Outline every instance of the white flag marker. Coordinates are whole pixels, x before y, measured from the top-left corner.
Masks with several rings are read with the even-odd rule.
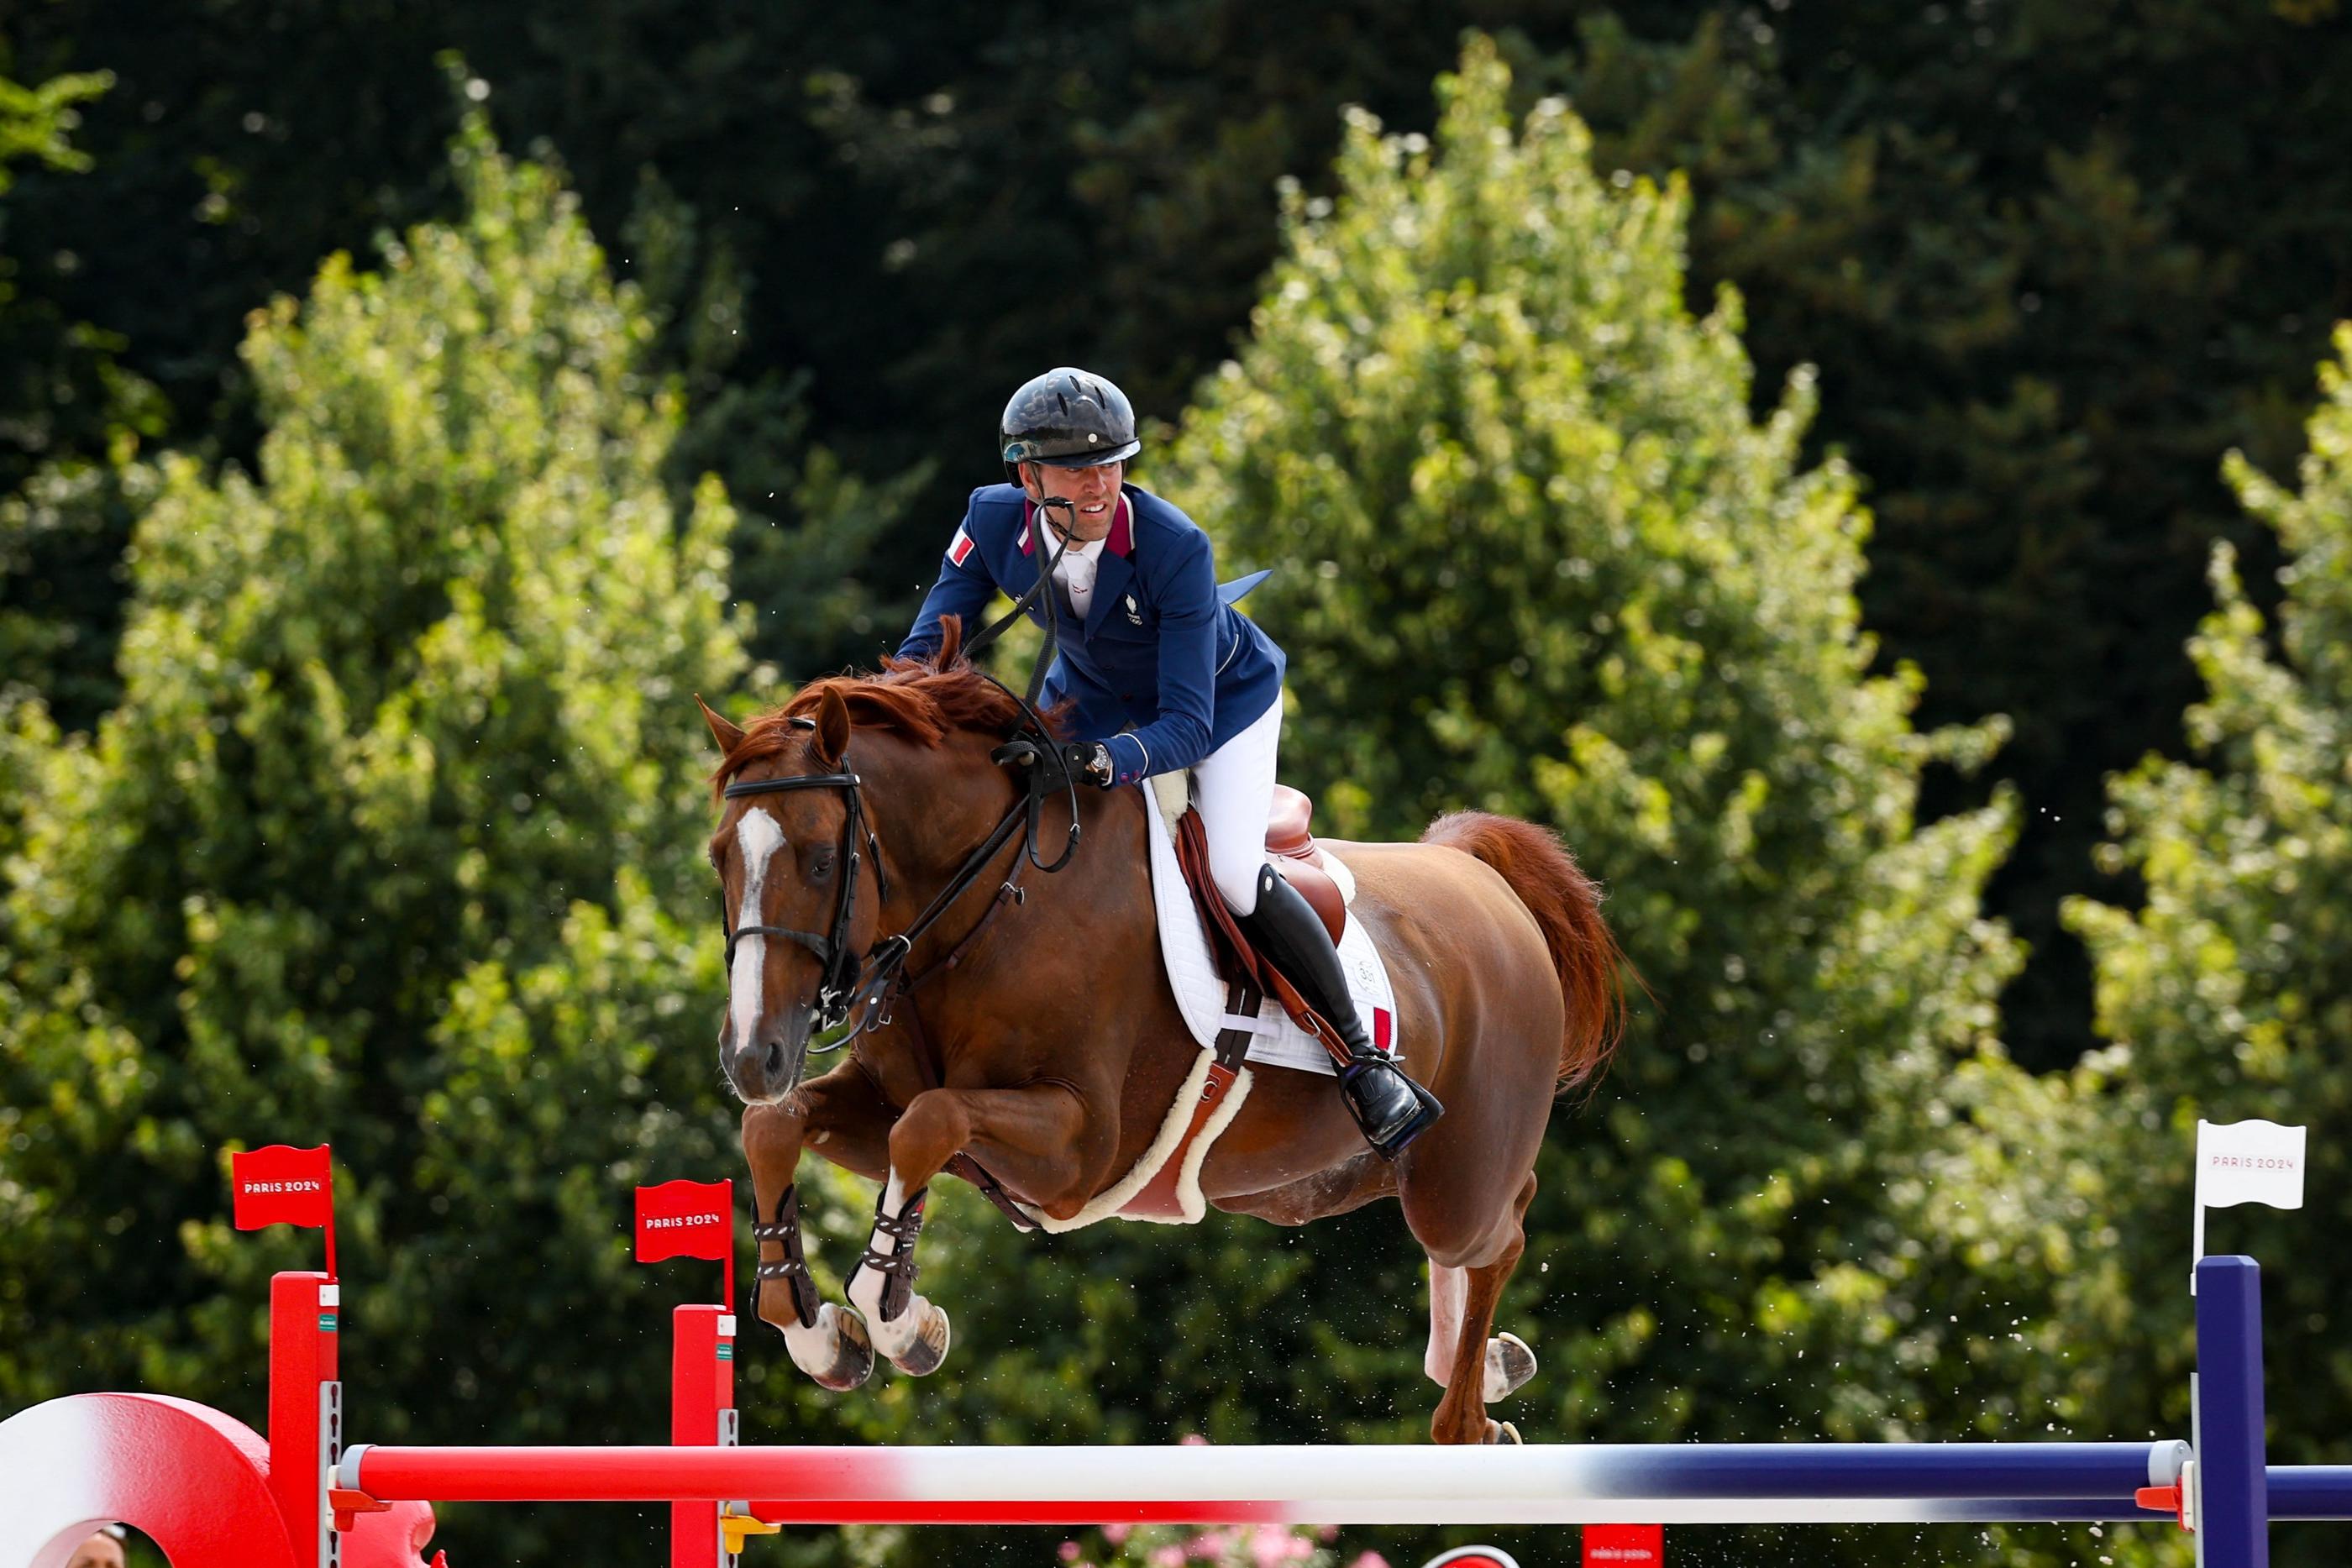
[[[2303,1207],[2306,1129],[2258,1119],[2219,1124],[2200,1120],[2197,1125],[2194,1231],[2192,1245],[2192,1292],[2194,1263],[2204,1256],[2205,1209],[2252,1202],[2286,1210]]]

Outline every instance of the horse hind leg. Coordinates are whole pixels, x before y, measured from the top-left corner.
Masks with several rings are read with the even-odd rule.
[[[1425,1374],[1442,1388],[1449,1385],[1456,1360],[1457,1342],[1466,1302],[1470,1273],[1464,1268],[1444,1266],[1432,1260],[1430,1270],[1430,1334],[1424,1363]],[[1538,1367],[1531,1348],[1516,1334],[1502,1333],[1486,1340],[1482,1392],[1484,1402],[1491,1404],[1507,1397],[1532,1378]]]
[[[1537,1187],[1532,1171],[1526,1174],[1509,1207],[1491,1220],[1477,1236],[1446,1237],[1430,1212],[1414,1228],[1432,1260],[1432,1336],[1424,1369],[1445,1388],[1431,1427],[1433,1441],[1454,1444],[1519,1442],[1517,1427],[1486,1416],[1486,1405],[1515,1390],[1535,1374],[1535,1358],[1524,1343],[1512,1334],[1490,1338],[1496,1304],[1525,1249],[1523,1218]]]
[[[1431,1379],[1442,1388],[1450,1384],[1468,1284],[1466,1270],[1440,1264],[1433,1259],[1430,1263],[1429,1285],[1430,1305],[1430,1331],[1423,1368]]]
[[[1496,1302],[1524,1249],[1516,1241],[1503,1257],[1492,1262],[1458,1270],[1465,1278],[1460,1320],[1454,1339],[1443,1398],[1431,1425],[1433,1441],[1449,1444],[1520,1442],[1519,1435],[1512,1424],[1491,1419],[1485,1410],[1488,1400],[1508,1392],[1534,1373],[1534,1356],[1516,1336],[1488,1339]]]

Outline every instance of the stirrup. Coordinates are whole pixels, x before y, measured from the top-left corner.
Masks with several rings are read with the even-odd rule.
[[[1339,1084],[1343,1103],[1369,1144],[1383,1158],[1392,1160],[1444,1114],[1444,1107],[1434,1095],[1413,1081],[1398,1063],[1382,1057],[1368,1056],[1358,1059],[1341,1071]]]

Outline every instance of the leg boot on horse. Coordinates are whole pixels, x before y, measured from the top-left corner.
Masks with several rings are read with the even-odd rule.
[[[802,1237],[797,1173],[803,1150],[814,1146],[835,1164],[879,1182],[887,1174],[891,1111],[871,1079],[854,1060],[803,1085],[787,1102],[748,1106],[742,1120],[742,1145],[752,1176],[758,1262],[753,1289],[754,1313],[783,1333],[793,1364],[827,1389],[843,1392],[864,1384],[876,1358],[865,1322],[835,1302],[821,1301]]]

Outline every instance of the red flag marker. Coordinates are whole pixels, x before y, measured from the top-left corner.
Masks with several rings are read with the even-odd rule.
[[[1583,1527],[1582,1561],[1586,1568],[1656,1568],[1664,1563],[1664,1526],[1655,1524],[1593,1524]]]
[[[233,1217],[236,1229],[255,1229],[278,1223],[325,1230],[326,1272],[331,1280],[336,1278],[330,1145],[320,1145],[311,1149],[273,1145],[246,1152],[232,1152]]]
[[[731,1309],[734,1294],[732,1182],[696,1183],[680,1179],[635,1189],[635,1260],[644,1264],[681,1256],[725,1262],[725,1303]]]

